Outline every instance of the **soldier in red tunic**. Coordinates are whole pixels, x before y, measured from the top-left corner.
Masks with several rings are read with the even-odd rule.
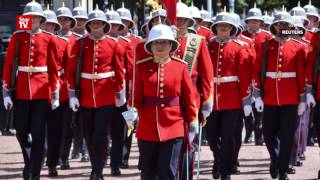
[[[132,105],[136,108],[139,115],[137,130],[137,135],[140,155],[139,159],[142,180],[148,180],[156,178],[163,179],[178,179],[178,168],[179,160],[183,138],[185,134],[184,123],[188,124],[191,134],[198,130],[197,107],[193,94],[194,88],[188,70],[187,64],[181,60],[170,56],[170,53],[176,51],[179,45],[174,36],[170,27],[162,24],[153,27],[150,32],[148,38],[145,48],[148,53],[152,53],[153,57],[147,58],[138,62],[136,66],[136,71],[134,91],[134,100]]]
[[[41,5],[33,1],[29,3],[25,6],[23,15],[32,15],[32,30],[28,31],[17,31],[12,36],[8,48],[3,71],[3,89],[4,105],[6,109],[10,109],[14,104],[14,121],[18,140],[22,150],[24,160],[23,179],[39,180],[44,151],[45,127],[47,118],[48,106],[48,100],[51,99],[51,105],[52,109],[56,109],[59,105],[59,83],[56,63],[55,63],[57,55],[56,48],[53,35],[40,29],[40,25],[46,21]],[[14,97],[16,101],[12,101],[10,97],[11,79],[12,73],[16,74],[15,93]],[[17,65],[17,72],[12,72],[15,71],[14,67],[16,55],[18,56]]]
[[[264,105],[263,122],[263,131],[264,137],[271,161],[270,168],[270,174],[272,178],[276,178],[280,175],[279,179],[284,180],[289,179],[287,175],[288,168],[298,116],[302,115],[306,108],[305,79],[305,68],[304,66],[306,55],[304,46],[298,41],[291,38],[285,34],[283,30],[290,30],[292,26],[292,20],[290,14],[281,10],[276,14],[273,22],[271,26],[271,33],[275,36],[265,44],[264,52],[257,53],[257,58],[254,65],[254,74],[255,86],[253,95],[257,98],[261,97],[259,94],[263,88],[263,97]],[[267,63],[262,68],[261,63]],[[261,79],[264,80],[262,85]]]
[[[110,121],[114,116],[114,106],[120,107],[124,105],[126,101],[125,96],[124,72],[120,58],[121,54],[119,50],[117,39],[106,35],[110,30],[111,26],[107,21],[105,13],[97,8],[89,14],[89,19],[86,24],[86,28],[89,33],[89,35],[79,39],[72,50],[71,57],[68,61],[68,85],[69,89],[70,105],[73,111],[77,111],[80,105],[80,113],[81,117],[84,122],[84,130],[92,167],[92,171],[90,179],[95,180],[103,180],[103,169],[106,159],[107,143],[106,145]],[[81,75],[80,86],[75,83],[78,82],[75,75]],[[80,66],[76,63],[81,63]]]
[[[213,66],[214,88],[214,102],[213,111],[208,120],[207,129],[209,144],[214,153],[213,177],[218,179],[221,173],[221,179],[230,179],[231,170],[234,164],[235,135],[236,125],[238,121],[241,121],[243,112],[248,117],[252,112],[251,104],[250,77],[249,69],[250,65],[249,53],[246,47],[248,44],[235,38],[237,30],[237,26],[234,22],[234,18],[229,13],[223,12],[216,16],[216,20],[212,28],[213,31],[216,36],[209,42],[209,49]],[[220,144],[221,148],[217,148]]]

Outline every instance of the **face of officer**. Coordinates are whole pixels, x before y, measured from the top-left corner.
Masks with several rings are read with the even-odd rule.
[[[261,24],[261,21],[259,20],[248,20],[247,25],[250,30],[255,31],[259,29]]]
[[[44,30],[48,32],[53,33],[55,32],[55,30],[56,24],[50,22],[46,22],[45,24],[44,22],[43,29]]]
[[[190,19],[184,18],[179,18],[181,17],[177,18],[177,26],[179,30],[183,29],[187,29],[188,27],[189,22],[190,24]]]
[[[94,20],[89,23],[89,27],[91,31],[92,34],[104,34],[104,28],[106,27],[106,23],[102,21],[98,20]]]
[[[289,23],[283,22],[279,22],[277,23],[276,23],[273,25],[276,31],[276,34],[279,35],[280,35],[282,30],[289,30],[290,28],[290,27]]]
[[[309,29],[318,27],[318,22],[319,24],[318,19],[318,18],[314,16],[307,15],[307,17],[309,21],[309,25],[306,27]]]
[[[213,23],[207,22],[203,22],[205,21],[201,22],[201,25],[210,29],[210,28],[212,24]]]
[[[108,34],[113,37],[117,37],[119,33],[119,30],[120,26],[121,25],[112,23],[111,25],[111,29],[109,33]]]
[[[120,32],[121,35],[125,35],[129,30],[128,26],[129,27],[131,23],[131,22],[127,20],[122,19],[122,22],[125,26],[126,27],[122,30]]]
[[[220,23],[216,25],[217,37],[222,38],[226,38],[230,37],[231,32],[233,27],[231,24],[225,23]]]
[[[36,30],[36,29],[40,28],[41,22],[42,17],[33,15],[32,18],[32,30]]]
[[[76,18],[76,23],[77,21],[75,28],[78,29],[84,29],[85,27],[86,19],[80,18]]]
[[[151,49],[154,56],[160,58],[164,58],[169,57],[169,54],[172,48],[172,43],[168,40],[156,40],[151,43]]]
[[[61,31],[66,32],[64,31],[69,31],[71,27],[72,21],[69,17],[65,17],[61,16],[63,17],[58,17],[58,20],[61,25],[62,26]]]
[[[161,24],[160,23],[164,24],[166,19],[165,17],[160,16],[160,18],[157,17],[157,18],[152,19],[151,24],[153,28],[155,25]],[[160,21],[161,19],[161,22]]]

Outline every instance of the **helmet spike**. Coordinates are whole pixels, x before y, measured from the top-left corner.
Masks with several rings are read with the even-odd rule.
[[[65,7],[65,3],[66,2],[62,1],[62,7]]]
[[[81,7],[81,1],[79,1],[78,6]]]
[[[99,7],[97,3],[96,6],[95,10],[99,10]]]
[[[264,11],[265,16],[269,15],[268,14],[268,12],[266,11]]]
[[[282,5],[282,11],[285,11],[285,7],[286,6]]]
[[[300,1],[299,0],[297,6],[300,7],[301,5]]]
[[[122,1],[122,8],[125,8],[124,1]]]
[[[224,6],[224,12],[226,12],[226,6]]]
[[[191,7],[195,7],[194,6],[193,0],[191,0]]]
[[[201,9],[202,10],[204,10],[204,6],[202,4]]]
[[[255,1],[254,4],[254,8],[257,8],[257,5]]]
[[[111,7],[111,11],[114,11],[114,5],[112,3]]]
[[[309,0],[309,5],[312,5],[311,0]]]

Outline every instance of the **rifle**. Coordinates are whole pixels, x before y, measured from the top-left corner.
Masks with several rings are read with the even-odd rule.
[[[312,82],[314,94],[316,94],[317,88],[318,75],[319,69],[319,64],[320,58],[319,60],[320,52],[320,38],[318,41],[318,45],[316,58],[314,63],[313,70]]]
[[[18,67],[18,62],[19,60],[18,53],[20,46],[19,41],[16,41],[14,52],[14,58],[12,70],[10,76],[9,94],[11,99],[12,99],[13,105],[15,102],[15,95],[16,75]],[[6,110],[6,123],[10,124],[9,123],[13,120],[14,111],[14,108],[13,108]]]
[[[267,61],[268,57],[267,50],[269,42],[269,40],[265,40],[263,47],[262,61],[261,65],[260,78],[260,83],[261,97],[263,97],[264,91],[264,85],[266,76],[267,66]]]
[[[83,39],[81,39],[79,40],[80,46],[79,55],[76,67],[76,71],[75,84],[75,93],[76,97],[80,100],[80,88],[81,74],[83,66]],[[74,127],[76,126],[76,120],[79,118],[76,118],[81,116],[77,116],[77,112],[73,112],[72,115],[72,117],[71,126]]]

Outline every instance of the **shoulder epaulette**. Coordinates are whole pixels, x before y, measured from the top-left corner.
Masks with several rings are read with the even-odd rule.
[[[62,37],[57,35],[57,38],[64,39],[62,40],[69,41],[69,39],[65,37]]]
[[[147,57],[149,58],[145,58],[141,60],[138,60],[136,64],[139,64],[149,61],[153,59],[153,57]]]
[[[56,35],[52,33],[47,31],[42,30],[42,32],[48,34],[52,36]]]
[[[132,34],[131,35],[139,39],[142,39],[142,37]]]
[[[189,33],[188,34],[192,36],[190,37],[194,36],[192,37],[199,37],[197,38],[205,39],[205,37],[201,35],[197,34]]]
[[[170,57],[174,60],[175,60],[182,63],[186,64],[188,63],[179,58],[174,56]]]
[[[200,26],[201,28],[206,29],[210,31],[212,31],[210,29],[204,26]]]
[[[306,39],[304,38],[306,37],[302,37],[301,40],[306,43],[310,44],[310,41]]]
[[[245,46],[249,45],[245,42],[238,39],[234,39],[231,41],[233,41],[240,45],[241,46]]]
[[[79,34],[78,34],[74,32],[71,33],[78,37],[81,37],[83,35]]]
[[[144,43],[148,40],[145,38],[143,39],[142,39],[137,43],[139,44]]]
[[[130,42],[132,41],[128,38],[121,36],[119,37],[128,42]]]
[[[81,37],[80,37],[75,40],[78,41],[83,39],[89,36],[86,35]]]
[[[294,38],[291,38],[292,40],[300,44],[303,44],[303,42]]]
[[[241,34],[241,37],[250,41],[254,41],[249,37],[245,36],[246,35]]]
[[[108,35],[106,37],[111,39],[117,42],[119,40],[116,38],[112,37]]]
[[[263,29],[261,29],[261,31],[271,35],[271,32],[267,31]]]
[[[22,33],[23,32],[27,32],[24,30],[18,30],[16,31],[12,34]]]

